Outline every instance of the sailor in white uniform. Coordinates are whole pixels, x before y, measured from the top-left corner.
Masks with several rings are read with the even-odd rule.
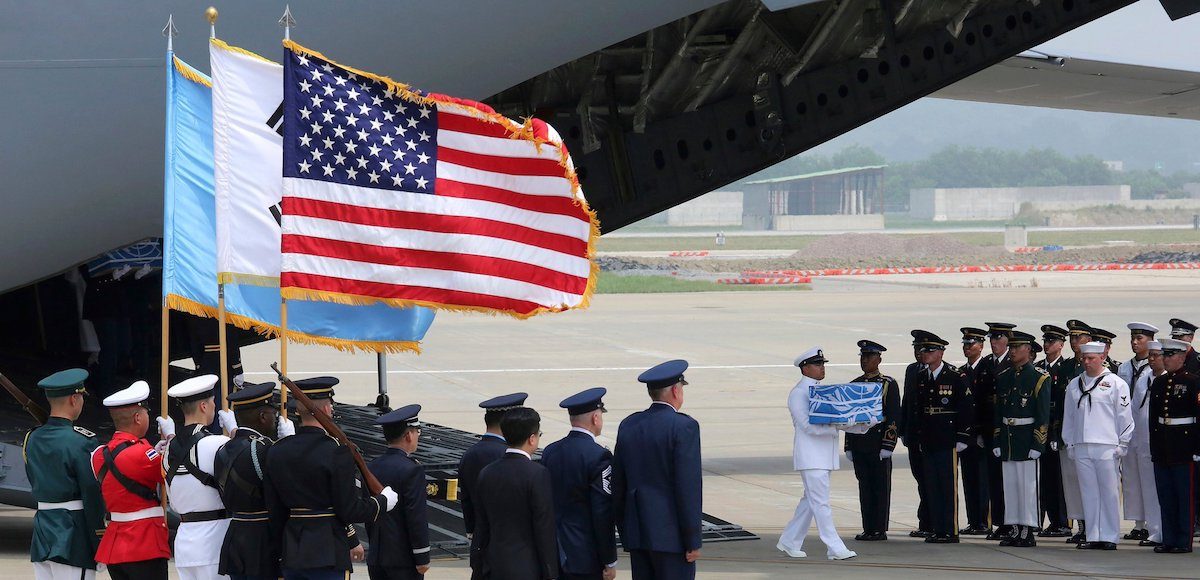
[[[1133,436],[1134,425],[1128,384],[1104,367],[1106,345],[1099,342],[1089,342],[1081,347],[1084,372],[1068,384],[1065,397],[1063,435],[1068,454],[1076,466],[1087,529],[1086,541],[1076,546],[1081,549],[1114,550],[1119,539],[1119,480],[1118,465],[1120,458],[1126,455]]]
[[[232,434],[238,427],[231,411],[217,411],[214,387],[219,379],[216,375],[202,375],[184,381],[168,389],[168,396],[177,400],[183,409],[185,426],[176,434],[171,418],[159,418],[160,429],[164,436],[172,437],[163,461],[170,503],[181,519],[174,545],[175,566],[181,580],[208,580],[227,577],[218,573],[221,548],[229,523],[214,475],[214,458],[218,449],[230,440],[228,436],[210,433],[206,428],[218,415],[222,429]]]
[[[1130,343],[1134,357],[1120,364],[1117,373],[1129,386],[1135,429],[1128,454],[1120,459],[1124,520],[1134,521],[1134,528],[1123,539],[1143,542],[1148,546],[1158,545],[1161,540],[1161,517],[1159,510],[1149,447],[1149,419],[1148,390],[1154,374],[1149,365],[1149,347],[1159,329],[1152,325],[1141,322],[1131,322],[1127,326],[1130,331]]]
[[[800,472],[804,486],[804,495],[799,502],[793,517],[786,527],[776,547],[794,559],[808,556],[803,550],[803,541],[815,518],[820,538],[827,548],[827,557],[832,560],[841,560],[856,557],[856,553],[848,549],[836,530],[829,501],[830,472],[840,468],[840,459],[838,429],[830,425],[812,425],[809,421],[809,389],[824,379],[826,360],[820,347],[813,347],[795,359],[794,364],[800,368],[804,378],[790,391],[788,405],[795,429],[793,458],[795,470]]]

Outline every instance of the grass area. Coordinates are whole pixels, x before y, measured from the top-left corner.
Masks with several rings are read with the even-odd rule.
[[[811,290],[809,285],[791,286],[781,286],[725,285],[707,281],[680,279],[675,277],[654,275],[642,276],[629,276],[600,271],[597,283],[596,293],[601,294],[666,293],[692,292],[733,291],[790,291]]]
[[[1031,246],[1051,245],[1055,244],[1059,245],[1070,246],[1101,244],[1107,241],[1122,240],[1142,244],[1200,243],[1200,230],[1176,230],[1153,229],[1148,228],[1143,230],[1112,230],[1044,232],[1033,231],[1029,232],[1029,241]]]

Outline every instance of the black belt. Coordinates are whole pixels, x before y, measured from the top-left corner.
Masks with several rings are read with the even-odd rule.
[[[228,518],[225,509],[217,510],[194,512],[185,513],[180,515],[181,522],[186,523],[192,523],[219,520]]]
[[[247,522],[264,522],[268,521],[268,511],[239,512],[235,511],[230,514],[234,521]]]
[[[330,508],[321,509],[303,508],[291,508],[290,513],[291,517],[308,518],[334,517],[335,515],[334,511]]]

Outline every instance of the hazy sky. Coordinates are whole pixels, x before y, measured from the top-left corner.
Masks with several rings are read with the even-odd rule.
[[[1142,0],[1134,4],[1070,32],[1043,45],[1039,50],[1064,56],[1091,57],[1134,64],[1200,71],[1200,14],[1171,22],[1157,0]]]

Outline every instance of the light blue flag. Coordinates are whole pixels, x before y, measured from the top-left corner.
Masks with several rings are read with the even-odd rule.
[[[211,80],[168,52],[163,259],[163,297],[170,308],[202,316],[217,317],[216,230],[214,182]],[[424,308],[397,309],[385,305],[353,306],[320,301],[288,300],[288,337],[294,342],[322,344],[342,349],[358,349],[382,352],[415,351],[433,321],[434,311]],[[230,284],[225,287],[226,318],[236,326],[278,337],[280,322],[280,288]]]

